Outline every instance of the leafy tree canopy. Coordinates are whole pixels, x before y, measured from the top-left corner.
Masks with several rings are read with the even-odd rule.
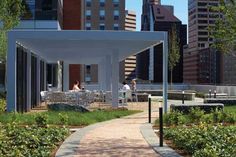
[[[220,15],[217,21],[216,22],[215,26],[214,26],[210,28],[211,34],[211,36],[214,40],[213,48],[215,48],[220,51],[224,53],[230,53],[236,55],[235,50],[236,52],[236,0],[230,0],[226,1],[224,0],[220,0],[220,5],[216,7],[212,7],[212,8],[215,12],[219,12],[219,16]]]
[[[169,44],[170,44],[169,49],[169,68],[172,72],[173,69],[179,61],[180,55],[180,51],[179,40],[177,36],[176,27],[175,25],[174,25],[171,30],[169,34],[169,41],[170,39]]]
[[[0,61],[4,62],[6,60],[7,42],[7,31],[15,27],[19,23],[20,17],[22,14],[24,9],[22,5],[22,0],[0,0]]]

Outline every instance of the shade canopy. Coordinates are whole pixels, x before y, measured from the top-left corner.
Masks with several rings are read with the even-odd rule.
[[[63,80],[63,90],[68,89],[69,75],[69,64],[98,64],[100,89],[108,90],[112,90],[112,105],[117,106],[118,102],[119,62],[132,55],[137,54],[153,46],[163,43],[163,94],[165,107],[167,104],[167,77],[168,45],[167,32],[139,32],[117,31],[89,31],[67,30],[58,31],[48,30],[12,30],[8,34],[7,74],[8,78],[7,85],[7,111],[16,111],[18,106],[19,101],[26,103],[28,108],[30,109],[32,105],[32,100],[39,104],[40,102],[40,89],[46,89],[46,80],[45,63],[60,61],[64,61]],[[27,50],[27,54],[24,56],[22,61],[27,64],[25,70],[21,70],[25,81],[21,83],[17,78],[17,61],[18,63],[16,44],[21,45]],[[24,101],[22,99],[20,90],[24,91],[26,97]],[[32,90],[36,90],[36,94],[33,94],[34,98],[31,98],[32,92]],[[32,63],[32,52],[36,58],[36,61],[33,57],[34,66]],[[150,55],[151,60],[155,57]],[[33,67],[36,71],[32,71]],[[21,88],[18,90],[18,85]],[[35,86],[35,89],[31,88]]]
[[[70,63],[98,63],[101,58],[107,55],[111,55],[113,53],[118,53],[119,62],[123,60],[128,56],[136,54],[144,50],[160,43],[163,39],[163,32],[138,32],[116,31],[12,31],[9,35],[14,34],[16,41],[28,48],[39,55],[40,57],[45,58],[50,62],[54,62],[58,60],[63,60]]]

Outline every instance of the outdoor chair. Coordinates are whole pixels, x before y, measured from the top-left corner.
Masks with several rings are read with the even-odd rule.
[[[124,91],[119,91],[119,104],[123,106],[123,105],[127,105],[128,100],[131,100],[132,102],[132,91],[130,90],[126,90]]]
[[[79,103],[78,99],[79,101],[79,96],[77,92],[72,92],[68,91],[70,92],[65,92],[66,100],[66,101],[68,104],[72,104],[77,105]]]
[[[40,94],[41,97],[41,101],[45,102],[47,96],[47,92],[49,91],[41,91]]]
[[[47,103],[65,103],[66,101],[66,96],[64,92],[49,92],[47,95]]]
[[[105,94],[104,98],[106,103],[111,103],[112,101],[112,92],[110,91],[106,91]]]

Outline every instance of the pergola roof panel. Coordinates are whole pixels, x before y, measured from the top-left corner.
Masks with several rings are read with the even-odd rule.
[[[147,49],[148,47],[156,45],[161,42],[161,39],[163,39],[163,32],[136,32],[114,31],[13,31],[8,34],[14,33],[17,42],[27,47],[36,53],[43,58],[46,58],[51,61],[62,60],[73,63],[78,63],[82,61],[93,62],[97,59],[107,55],[111,55],[113,52],[118,53],[119,59],[120,61],[131,55],[137,54],[143,50]]]

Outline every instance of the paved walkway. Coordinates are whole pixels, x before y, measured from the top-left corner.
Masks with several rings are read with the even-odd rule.
[[[90,131],[81,139],[78,151],[77,157],[81,157],[88,156],[88,157],[95,156],[124,156],[124,157],[129,156],[157,157],[158,156],[154,150],[149,145],[145,140],[142,135],[140,131],[141,125],[147,122],[147,118],[146,114],[140,114],[136,115],[127,117],[116,120],[102,126],[96,128]]]
[[[98,123],[81,129],[77,131],[68,138],[66,140],[63,144],[58,151],[56,155],[58,157],[70,156],[77,157],[137,157],[153,157],[166,156],[171,157],[176,156],[175,152],[167,147],[158,147],[158,139],[153,130],[151,125],[147,123],[148,119],[147,107],[147,103],[141,103],[139,104],[130,104],[128,108],[143,110],[144,112],[137,114],[105,122]],[[156,119],[158,115],[157,108],[158,110],[158,103],[152,103],[152,107],[153,111],[152,116],[152,122]]]

